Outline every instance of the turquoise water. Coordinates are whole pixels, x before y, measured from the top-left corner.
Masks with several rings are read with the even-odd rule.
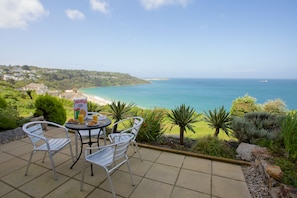
[[[194,108],[197,112],[201,112],[214,109],[223,105],[228,109],[230,109],[233,100],[246,94],[256,98],[258,103],[262,104],[269,100],[280,98],[287,104],[288,110],[297,109],[297,80],[280,80],[272,79],[264,81],[255,79],[171,79],[167,80],[152,80],[150,84],[130,86],[102,87],[80,89],[85,94],[101,97],[111,101],[123,101],[128,103],[133,102],[138,106],[144,108],[148,108],[161,107],[171,109],[182,104],[188,105]]]

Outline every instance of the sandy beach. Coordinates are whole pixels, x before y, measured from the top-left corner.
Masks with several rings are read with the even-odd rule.
[[[98,104],[100,105],[104,105],[111,104],[111,101],[105,99],[97,96],[93,96],[85,94],[80,92],[83,96],[87,98],[87,100]]]

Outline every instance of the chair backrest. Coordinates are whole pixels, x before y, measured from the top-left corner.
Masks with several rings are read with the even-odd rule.
[[[131,132],[134,136],[134,139],[136,139],[138,133],[143,123],[143,121],[144,121],[142,117],[133,117],[134,120]]]
[[[115,143],[115,145],[113,159],[114,163],[117,160],[122,158],[126,156],[127,151],[130,144],[130,142],[133,138],[133,135],[131,134],[122,134],[118,136],[119,140],[119,142]],[[122,142],[121,139],[121,138],[123,138]]]
[[[34,122],[31,122],[24,124],[22,128],[23,130],[28,136],[33,144],[36,145],[34,144],[42,139],[40,138],[45,138],[44,134],[43,133],[42,124],[38,121]]]

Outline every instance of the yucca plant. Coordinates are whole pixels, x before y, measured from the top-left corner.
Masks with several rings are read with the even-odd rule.
[[[208,113],[206,111],[205,114],[204,120],[208,123],[209,127],[215,129],[215,131],[214,136],[217,137],[221,128],[229,137],[229,129],[231,129],[231,118],[229,112],[226,111],[224,107],[225,106],[221,106],[218,111],[216,107],[213,111],[209,110]]]
[[[176,125],[180,127],[180,144],[183,145],[184,145],[184,131],[185,133],[187,129],[195,133],[194,129],[192,124],[193,124],[199,121],[198,119],[199,115],[200,114],[196,114],[195,110],[191,107],[184,104],[180,105],[182,106],[177,107],[169,112],[168,111],[167,116],[170,120],[173,125],[172,125],[171,129]]]
[[[87,103],[89,113],[90,112],[99,112],[103,109],[102,108],[99,104],[89,101]]]
[[[113,119],[117,122],[124,118],[129,112],[129,110],[130,112],[133,106],[134,108],[134,103],[130,103],[128,104],[124,102],[119,101],[117,102],[114,101],[110,104],[108,104],[108,107],[110,111],[112,118]],[[118,131],[117,130],[117,126],[114,127],[114,132]]]

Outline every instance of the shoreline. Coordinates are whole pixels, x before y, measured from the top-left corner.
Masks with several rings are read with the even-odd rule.
[[[111,104],[112,102],[106,99],[96,96],[89,95],[84,93],[80,92],[83,96],[87,98],[88,101],[96,103],[100,105],[104,105]]]

